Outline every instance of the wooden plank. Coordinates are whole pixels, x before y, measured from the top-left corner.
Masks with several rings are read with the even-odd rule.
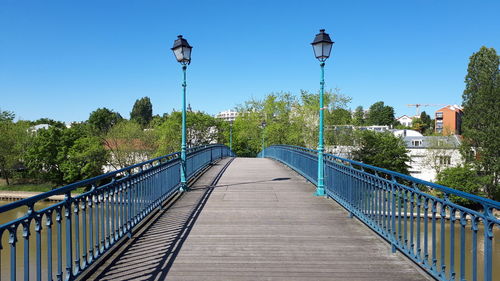
[[[348,213],[330,199],[313,196],[315,187],[291,170],[270,159],[236,158],[226,171],[210,195],[197,219],[190,216],[199,204],[208,184],[222,164],[211,170],[198,181],[197,188],[184,196],[140,238],[99,276],[100,280],[318,280],[432,280],[399,254],[392,254],[389,245],[355,219],[349,218]]]

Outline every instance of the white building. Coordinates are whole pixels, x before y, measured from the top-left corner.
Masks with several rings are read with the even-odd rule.
[[[417,178],[428,181],[435,181],[437,174],[446,168],[458,166],[464,162],[459,151],[460,141],[457,135],[445,136],[412,136],[408,135],[403,137],[402,137],[406,144],[411,161],[409,164],[410,168],[410,175]]]
[[[410,117],[406,115],[404,115],[400,117],[395,120],[397,121],[402,125],[406,127],[411,127],[412,125],[413,118]]]
[[[446,168],[459,166],[463,163],[463,159],[459,151],[460,141],[458,135],[444,136],[424,136],[416,130],[388,130],[397,137],[399,137],[405,142],[410,160],[407,164],[410,166],[409,171],[411,176],[427,181],[435,181],[437,174]],[[352,158],[352,151],[357,148],[354,146],[327,146],[324,151],[344,158]],[[373,130],[379,132],[382,130]]]
[[[236,111],[230,110],[226,110],[228,111],[223,111],[218,113],[215,117],[221,119],[225,120],[223,121],[231,122],[235,120],[239,113]]]

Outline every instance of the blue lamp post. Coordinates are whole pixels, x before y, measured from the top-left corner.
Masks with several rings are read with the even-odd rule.
[[[192,46],[189,45],[186,39],[185,40],[180,34],[175,41],[173,47],[171,48],[178,62],[181,63],[183,72],[183,81],[182,88],[183,86],[182,121],[182,129],[181,152],[181,161],[180,174],[181,180],[180,191],[187,191],[186,176],[186,85],[186,75],[187,65],[189,65],[191,61],[191,54]]]
[[[262,158],[265,158],[265,150],[264,152],[265,148],[265,128],[267,124],[264,120],[261,124],[262,132]]]
[[[229,121],[230,127],[230,145],[229,145],[231,152],[232,150],[232,133],[233,121],[231,121],[233,120]]]
[[[318,196],[325,196],[324,181],[324,163],[323,159],[324,145],[323,134],[324,128],[323,124],[324,114],[324,84],[324,68],[326,59],[330,56],[331,49],[334,43],[327,34],[324,29],[321,29],[319,33],[315,36],[314,40],[311,44],[316,58],[320,61],[321,73],[320,87],[319,108],[319,128],[318,151],[318,170],[317,187],[315,195]]]

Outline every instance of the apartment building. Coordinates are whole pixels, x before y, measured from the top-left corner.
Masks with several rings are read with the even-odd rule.
[[[462,107],[455,105],[449,105],[440,109],[435,112],[435,132],[445,135],[461,135],[461,127],[463,112]]]
[[[234,121],[238,115],[238,111],[228,110],[227,111],[223,111],[217,114],[215,117],[221,119],[225,121],[230,122]]]

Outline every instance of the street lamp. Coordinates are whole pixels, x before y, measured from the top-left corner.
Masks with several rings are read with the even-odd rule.
[[[191,54],[192,46],[189,45],[186,39],[185,40],[180,34],[175,41],[173,47],[171,48],[178,62],[181,63],[183,72],[183,81],[182,88],[183,86],[182,121],[182,129],[181,152],[181,159],[180,176],[181,180],[180,191],[187,191],[186,176],[186,85],[186,70],[191,61]]]
[[[229,120],[230,128],[230,151],[232,151],[232,134],[233,120],[231,120],[230,122]]]
[[[267,124],[265,121],[262,121],[261,125],[262,131],[263,129],[262,134],[262,158],[265,158],[265,151],[264,153],[265,145],[265,128]]]
[[[324,105],[323,99],[324,93],[324,68],[326,59],[330,56],[331,49],[334,43],[327,34],[324,29],[321,29],[319,33],[315,36],[314,40],[311,44],[316,58],[320,61],[321,73],[320,87],[319,108],[319,128],[318,151],[318,170],[317,187],[315,195],[318,196],[325,196],[324,183],[324,166],[323,159],[324,145],[323,134]]]

